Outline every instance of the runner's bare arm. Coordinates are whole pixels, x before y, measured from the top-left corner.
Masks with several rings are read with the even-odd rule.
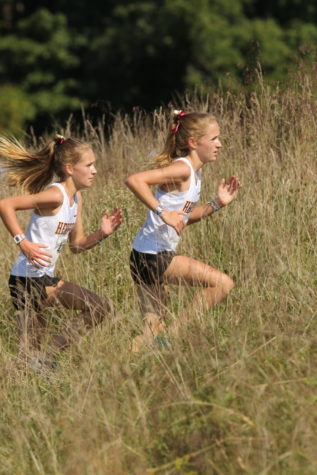
[[[159,203],[152,192],[151,185],[160,185],[171,184],[177,187],[190,178],[190,168],[185,164],[181,162],[178,162],[166,167],[142,172],[129,176],[124,182],[133,193],[151,210],[155,209],[159,204]],[[165,210],[161,217],[164,222],[174,228],[179,235],[181,233],[185,225],[184,219],[181,217],[186,214],[182,210],[177,211],[167,211]]]
[[[242,185],[238,178],[233,176],[228,180],[222,179],[218,187],[218,192],[217,196],[214,200],[219,208],[226,206],[232,202],[236,197],[240,188],[242,187]],[[187,225],[193,224],[215,213],[213,207],[208,204],[204,204],[195,208],[192,212],[187,223]]]
[[[126,185],[148,208],[153,209],[159,204],[155,198],[150,187],[152,185],[173,184],[178,185],[188,179],[190,175],[190,170],[188,166],[180,161],[171,165],[161,168],[142,172],[134,174],[128,177],[124,182]]]
[[[116,207],[111,215],[108,210],[104,211],[102,215],[100,228],[96,231],[88,235],[85,235],[82,219],[82,198],[80,192],[77,193],[78,201],[77,218],[76,223],[70,234],[70,248],[73,253],[79,253],[90,249],[114,232],[122,223],[122,211]]]
[[[23,210],[34,209],[37,213],[45,215],[53,210],[58,208],[63,202],[63,196],[59,189],[55,187],[53,187],[36,194],[24,195],[10,197],[0,200],[0,215],[6,227],[12,236],[20,235],[24,232],[21,227],[17,218],[16,211]],[[43,243],[32,243],[25,238],[19,245],[20,248],[29,260],[41,260],[46,262],[50,261],[51,254],[43,250],[47,245]]]

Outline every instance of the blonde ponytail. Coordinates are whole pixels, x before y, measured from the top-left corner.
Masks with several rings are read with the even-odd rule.
[[[44,189],[52,181],[55,173],[62,180],[65,172],[63,170],[65,163],[70,162],[74,164],[79,161],[81,152],[85,149],[90,148],[89,144],[72,138],[66,139],[61,136],[56,136],[56,139],[49,142],[41,149],[37,151],[31,151],[27,149],[17,140],[13,138],[0,137],[0,162],[4,167],[6,171],[6,178],[10,186],[21,186],[22,190],[32,194],[37,193]]]
[[[22,190],[31,193],[37,193],[52,181],[54,173],[52,164],[54,156],[54,148],[55,142],[51,142],[38,152],[30,152],[17,140],[13,138],[9,139],[4,137],[0,137],[0,153],[1,161],[5,168],[7,181],[10,186],[21,186]]]

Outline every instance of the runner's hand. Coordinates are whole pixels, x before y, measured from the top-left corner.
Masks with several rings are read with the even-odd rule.
[[[42,267],[46,267],[51,261],[52,254],[49,253],[41,249],[49,247],[45,244],[38,243],[34,243],[24,238],[19,245],[21,250],[28,260],[33,266],[37,268]]]
[[[165,223],[166,224],[174,228],[178,235],[180,235],[186,224],[185,219],[184,221],[184,216],[186,216],[186,213],[182,211],[170,211],[164,210],[163,214],[162,214],[161,218]]]
[[[225,206],[231,203],[236,197],[240,188],[243,186],[237,177],[233,176],[232,175],[226,183],[225,180],[226,179],[222,179],[220,183],[218,188],[218,192],[217,201],[223,206]]]
[[[107,210],[103,213],[101,221],[101,225],[100,229],[104,237],[106,237],[113,233],[121,224],[122,222],[122,218],[123,214],[121,209],[117,208],[116,207],[111,215],[110,214],[108,210]]]

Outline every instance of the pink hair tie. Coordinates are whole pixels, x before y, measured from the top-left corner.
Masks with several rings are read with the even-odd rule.
[[[63,144],[65,141],[65,137],[61,135],[57,134],[55,138],[56,143],[59,145]]]
[[[174,128],[171,129],[171,133],[176,134],[179,129],[181,122],[181,118],[187,114],[185,111],[181,110],[182,111],[174,111],[174,115],[175,114],[177,118],[177,122]]]

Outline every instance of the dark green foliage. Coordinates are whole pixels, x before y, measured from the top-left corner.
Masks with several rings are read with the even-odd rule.
[[[317,32],[317,8],[313,3],[302,0],[257,1],[245,0],[138,0],[105,1],[97,0],[59,0],[53,2],[1,0],[0,5],[0,87],[6,85],[21,90],[21,114],[14,119],[16,108],[13,98],[7,97],[0,102],[2,115],[1,127],[14,133],[36,116],[35,126],[42,129],[50,125],[53,117],[63,119],[84,105],[90,115],[97,116],[110,110],[137,106],[150,109],[169,102],[175,95],[193,87],[212,93],[220,84],[225,89],[251,88],[260,65],[266,79],[284,81],[289,71],[313,64],[316,52]],[[26,112],[26,100],[31,106]]]
[[[57,114],[65,110],[71,111],[80,107],[81,102],[78,96],[78,81],[72,72],[79,63],[79,57],[71,52],[74,47],[72,38],[67,26],[66,16],[62,14],[53,14],[45,9],[40,9],[30,15],[17,21],[15,28],[0,37],[0,52],[1,56],[0,71],[0,82],[8,87],[1,89],[1,96],[0,100],[2,120],[0,128],[6,128],[15,133],[17,129],[22,128],[24,120],[33,119],[35,112],[38,117]],[[20,107],[20,114],[17,113],[17,103]]]
[[[26,94],[21,89],[9,85],[7,86],[0,87],[0,133],[4,133],[8,130],[15,135],[19,135],[21,132],[25,121],[33,119],[35,114],[35,108]]]

